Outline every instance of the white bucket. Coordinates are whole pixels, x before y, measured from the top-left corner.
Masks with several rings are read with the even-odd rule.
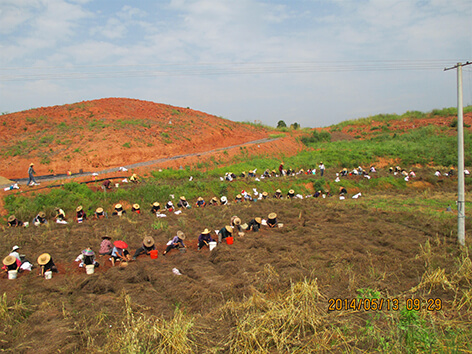
[[[52,271],[46,271],[44,274],[45,279],[52,279]]]
[[[17,277],[17,275],[18,271],[16,270],[9,270],[8,273],[8,279],[16,279]]]
[[[115,184],[116,188],[119,188],[119,183],[117,183]]]
[[[211,251],[217,246],[217,242],[213,241],[212,241],[210,242],[209,243],[209,250]]]
[[[93,265],[86,265],[86,274],[94,274],[94,268],[96,267],[92,264]]]
[[[278,228],[281,228],[285,225],[283,223],[278,223]]]

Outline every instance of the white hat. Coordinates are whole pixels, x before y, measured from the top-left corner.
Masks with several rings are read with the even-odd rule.
[[[226,202],[227,201],[227,197],[226,196],[222,196],[221,198],[221,202]]]
[[[14,247],[13,245],[12,251],[15,251],[19,249],[20,247],[16,245]]]

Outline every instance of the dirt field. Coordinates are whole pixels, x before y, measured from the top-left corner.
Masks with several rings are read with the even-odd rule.
[[[132,304],[131,308],[138,313],[171,320],[177,308],[193,318],[194,338],[194,351],[203,352],[217,348],[223,352],[231,351],[231,338],[237,318],[224,310],[229,302],[241,303],[258,293],[268,296],[290,289],[291,285],[309,279],[315,279],[322,297],[317,300],[317,307],[321,314],[318,331],[326,330],[328,325],[341,326],[348,321],[353,328],[362,329],[369,313],[365,311],[345,312],[327,312],[330,298],[354,299],[359,295],[359,290],[376,289],[384,299],[398,298],[402,302],[413,294],[410,290],[419,284],[432,262],[450,274],[455,271],[459,254],[455,240],[444,235],[444,224],[453,227],[455,220],[453,214],[445,221],[415,218],[410,215],[368,209],[361,199],[340,201],[335,197],[326,199],[286,200],[269,200],[239,205],[186,210],[180,215],[172,215],[158,220],[150,213],[68,225],[51,224],[45,227],[22,229],[6,229],[1,235],[2,255],[15,243],[22,247],[21,252],[34,261],[41,252],[50,252],[61,271],[50,280],[37,277],[37,268],[13,281],[1,279],[2,289],[10,303],[20,293],[25,312],[17,312],[25,319],[10,328],[5,327],[0,348],[22,352],[73,352],[84,349],[100,351],[111,347],[109,341],[123,331],[125,317],[124,302],[127,294]],[[104,234],[127,241],[133,254],[145,235],[153,235],[160,255],[155,261],[142,255],[126,268],[112,267],[107,258],[101,258],[96,274],[88,275],[73,260],[88,245],[97,251]],[[249,232],[243,237],[237,237],[233,245],[223,244],[210,253],[207,249],[197,250],[197,237],[204,228],[221,229],[236,213],[245,223],[257,215],[266,218],[269,212],[276,212],[284,227],[275,229],[264,227],[257,233]],[[443,311],[433,312],[432,316],[446,316],[451,320],[463,318],[464,314],[451,311],[456,291],[443,285],[436,285],[415,291],[414,296],[421,298],[441,298],[444,305]],[[186,233],[187,253],[172,250],[166,257],[162,255],[166,242],[180,229]],[[351,349],[369,350],[369,342],[346,343],[332,339],[330,350],[334,352]],[[166,226],[156,231],[156,225],[160,220]],[[423,251],[426,244],[432,245],[430,253]],[[182,275],[173,275],[172,268],[178,268]],[[195,333],[207,333],[201,337]]]

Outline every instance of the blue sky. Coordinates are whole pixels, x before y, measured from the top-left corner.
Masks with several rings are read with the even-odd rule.
[[[456,71],[443,71],[444,67],[472,60],[472,0],[295,0],[291,1],[219,0],[124,1],[110,0],[0,0],[0,112],[14,112],[37,107],[50,106],[108,97],[127,97],[191,108],[237,121],[258,121],[274,127],[280,119],[289,124],[296,122],[303,127],[323,127],[346,120],[382,113],[403,113],[408,110],[430,111],[435,108],[457,106]],[[464,68],[464,104],[472,104],[472,65]]]

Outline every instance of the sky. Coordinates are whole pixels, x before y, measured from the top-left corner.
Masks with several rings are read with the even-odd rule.
[[[472,0],[294,0],[290,1],[232,0],[148,0],[132,1],[110,0],[0,0],[0,113],[10,113],[40,107],[59,105],[110,97],[125,97],[190,108],[236,121],[260,123],[275,127],[281,119],[288,125],[296,122],[302,127],[324,127],[344,121],[379,114],[399,114],[415,110],[427,112],[437,108],[457,107],[457,71],[443,69],[472,60]],[[472,105],[472,65],[463,67],[463,105]]]

